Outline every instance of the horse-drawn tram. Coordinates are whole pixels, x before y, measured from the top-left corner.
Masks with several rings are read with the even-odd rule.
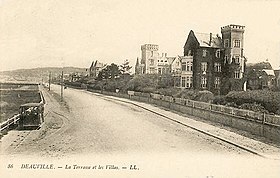
[[[21,105],[19,109],[20,118],[19,123],[19,127],[20,129],[33,128],[33,129],[37,127],[38,129],[44,121],[43,112],[44,114],[44,104],[42,103],[27,103],[22,105]]]

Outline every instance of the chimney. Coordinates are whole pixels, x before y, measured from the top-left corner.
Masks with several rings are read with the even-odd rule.
[[[211,45],[212,41],[212,33],[210,33],[210,38],[209,45]]]

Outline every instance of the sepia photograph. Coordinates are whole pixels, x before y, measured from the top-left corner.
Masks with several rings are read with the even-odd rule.
[[[225,178],[280,178],[280,1],[276,0],[99,0],[0,0],[0,178],[50,177],[85,178]]]

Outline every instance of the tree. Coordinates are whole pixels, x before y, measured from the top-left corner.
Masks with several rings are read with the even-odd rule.
[[[165,88],[174,87],[174,78],[171,73],[164,73],[166,74],[159,75],[158,84],[157,88]]]
[[[129,70],[133,67],[129,65],[129,60],[126,59],[123,64],[120,65],[120,70],[121,74],[130,74],[131,71]]]
[[[114,79],[118,78],[121,73],[119,69],[118,65],[117,65],[113,63],[112,64],[107,66],[99,72],[98,77],[97,75],[97,80],[110,79]]]

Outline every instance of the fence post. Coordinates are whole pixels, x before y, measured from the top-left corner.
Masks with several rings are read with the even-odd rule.
[[[263,112],[263,118],[262,123],[263,125],[266,121],[265,116],[265,112]]]

